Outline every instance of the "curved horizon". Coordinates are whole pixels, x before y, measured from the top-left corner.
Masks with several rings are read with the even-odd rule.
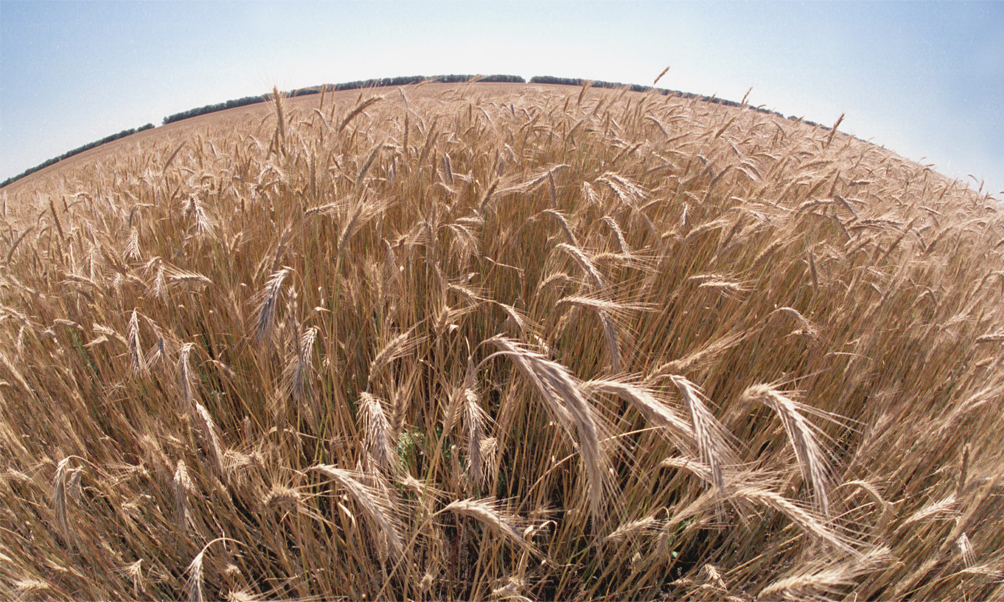
[[[831,125],[843,113],[842,130],[948,175],[996,194],[1004,188],[1004,124],[997,99],[1004,97],[1004,40],[997,33],[1004,25],[1004,5],[997,3],[840,3],[780,4],[551,2],[543,3],[427,3],[207,2],[109,3],[0,2],[0,180],[82,145],[186,109],[267,90],[301,88],[322,81],[349,81],[411,73],[451,73],[574,74],[588,79],[648,84],[668,65],[662,87],[738,100],[750,89],[749,104]]]
[[[280,92],[290,97],[320,93],[322,88],[328,91],[337,91],[415,85],[419,83],[438,83],[445,79],[447,83],[466,83],[475,79],[478,83],[496,83],[499,78],[518,78],[518,81],[508,81],[504,83],[581,86],[588,82],[590,86],[603,87],[633,88],[640,90],[655,90],[664,95],[676,94],[688,98],[692,97],[707,102],[714,102],[734,106],[740,106],[740,101],[712,96],[699,95],[692,92],[643,85],[638,83],[595,81],[578,78],[570,78],[555,76],[533,76],[529,78],[502,74],[478,75],[441,74],[432,76],[400,76],[391,78],[373,79],[350,82],[318,84]],[[232,109],[268,101],[272,92],[198,106],[162,118],[160,124],[149,123],[117,132],[57,155],[19,173],[8,177],[0,182],[2,188],[76,155],[140,132],[219,111]],[[787,116],[760,106],[750,108],[792,120],[800,120],[811,125],[817,125],[829,130],[831,126],[793,115]],[[404,83],[387,83],[401,80],[418,80]],[[842,115],[834,125],[838,125],[842,120]],[[458,81],[452,78],[465,78]]]

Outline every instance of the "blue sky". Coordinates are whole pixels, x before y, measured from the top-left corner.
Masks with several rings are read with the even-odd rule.
[[[649,84],[666,65],[672,67],[659,86],[738,100],[751,88],[750,103],[827,124],[846,112],[841,129],[971,183],[1004,198],[1004,133],[1004,2],[781,3],[597,2],[19,2],[0,0],[0,179],[109,134],[150,122],[159,125],[166,114],[271,90],[399,75],[462,73],[548,75]]]

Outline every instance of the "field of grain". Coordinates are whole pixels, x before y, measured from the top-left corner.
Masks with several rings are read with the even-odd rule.
[[[125,138],[29,176],[0,191],[0,596],[6,599],[447,600],[460,599],[915,600],[1004,598],[1004,419],[1004,223],[999,202],[885,150],[840,133],[748,109],[649,93],[539,85],[427,84],[284,99],[188,120]]]

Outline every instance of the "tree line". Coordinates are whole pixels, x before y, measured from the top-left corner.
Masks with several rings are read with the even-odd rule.
[[[288,97],[296,97],[320,93],[321,91],[332,92],[370,88],[397,86],[416,84],[424,82],[463,83],[472,81],[487,82],[526,83],[525,79],[519,76],[509,75],[497,75],[483,76],[454,74],[430,77],[424,76],[406,76],[363,80],[337,84],[327,84],[293,90],[284,94]],[[267,101],[271,99],[270,93],[263,95],[246,97],[221,103],[208,105],[168,116],[162,122],[166,124],[201,115],[228,109]]]
[[[126,137],[135,133],[151,129],[155,127],[151,122],[141,127],[127,129],[71,150],[57,157],[50,159],[15,176],[8,178],[0,184],[0,188],[4,187],[11,183],[65,159],[81,153],[101,145]]]
[[[627,89],[634,92],[647,92],[652,91],[665,96],[672,95],[687,99],[698,99],[704,102],[732,107],[739,107],[743,104],[734,101],[715,97],[650,86],[603,81],[592,81],[576,78],[564,78],[552,76],[535,76],[530,79],[530,83],[565,85],[581,87],[588,82],[590,87],[613,89]],[[747,106],[747,108],[766,114],[770,114],[795,121],[799,120],[811,126],[818,126],[829,130],[827,126],[792,116],[787,117],[777,112],[757,106]]]

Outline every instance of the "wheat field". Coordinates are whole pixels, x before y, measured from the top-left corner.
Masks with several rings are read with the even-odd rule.
[[[4,188],[0,237],[0,594],[5,599],[445,600],[472,599],[905,600],[1004,598],[1004,460],[1000,440],[1004,386],[1004,223],[1000,203],[896,154],[838,132],[751,109],[657,94],[556,85],[430,84],[287,98],[181,122],[123,139]]]

